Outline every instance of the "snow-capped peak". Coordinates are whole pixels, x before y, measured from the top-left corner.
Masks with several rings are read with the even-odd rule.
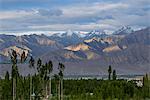
[[[75,33],[70,30],[69,29],[66,33],[68,33],[65,35],[70,36],[72,36],[73,33]]]
[[[105,34],[105,32],[100,30],[93,30],[89,33],[98,35]]]
[[[95,37],[100,37],[102,38],[108,35],[103,31],[99,30],[94,30],[92,31],[85,35],[87,36],[84,38],[89,39]]]
[[[56,33],[51,36],[54,36],[63,37],[68,36],[72,36],[74,32],[71,31],[71,30],[67,30],[69,31],[59,33],[59,32]]]
[[[113,33],[113,34],[118,35],[128,34],[133,32],[134,31],[131,27],[127,26],[124,26],[122,27]]]
[[[72,36],[85,37],[87,33],[88,32],[80,31],[75,31],[69,30],[67,31],[60,36],[67,36],[71,37]]]

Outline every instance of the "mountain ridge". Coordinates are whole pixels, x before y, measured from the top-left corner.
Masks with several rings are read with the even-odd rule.
[[[64,35],[63,37],[40,35],[33,34],[33,35],[14,36],[12,35],[0,35],[0,49],[1,51],[0,56],[0,60],[1,62],[5,61],[9,61],[9,55],[5,56],[3,53],[5,49],[5,51],[6,55],[9,51],[8,47],[12,49],[12,47],[17,46],[19,53],[21,53],[22,48],[20,47],[27,47],[32,55],[36,59],[40,58],[44,61],[42,62],[48,62],[46,61],[51,60],[54,62],[62,62],[66,64],[68,69],[73,68],[76,66],[75,70],[79,70],[83,68],[91,69],[90,66],[92,66],[99,69],[99,67],[103,69],[105,68],[101,66],[115,65],[118,69],[119,71],[123,71],[121,68],[126,69],[124,70],[132,69],[130,68],[135,69],[135,72],[140,70],[143,71],[149,72],[149,70],[144,70],[149,67],[148,66],[150,63],[150,27],[136,31],[134,31],[131,33],[121,35],[115,34],[108,35],[103,37],[99,36],[95,36],[90,38],[80,37],[77,35],[72,35],[75,33],[72,33],[68,35]],[[119,66],[124,66],[120,68],[119,68]],[[138,69],[137,67],[133,66],[138,66]]]

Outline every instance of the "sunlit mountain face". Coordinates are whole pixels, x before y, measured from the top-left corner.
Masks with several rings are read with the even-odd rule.
[[[129,73],[143,73],[147,72],[148,67],[150,60],[149,54],[150,48],[150,28],[149,27],[136,31],[128,31],[132,29],[130,28],[122,28],[116,31],[112,34],[107,34],[103,32],[97,31],[93,31],[85,33],[81,36],[79,32],[68,31],[63,33],[59,33],[51,35],[52,36],[41,34],[43,35],[38,35],[34,34],[30,35],[23,35],[19,36],[11,35],[3,35],[5,34],[0,35],[0,51],[1,49],[0,55],[1,59],[0,62],[3,63],[9,62],[10,58],[9,53],[12,49],[17,51],[18,56],[19,55],[24,51],[25,51],[26,55],[30,54],[31,55],[36,59],[40,58],[44,61],[42,62],[48,62],[46,61],[51,60],[55,62],[61,62],[65,63],[68,69],[67,68],[66,74],[69,71],[75,72],[78,71],[80,72],[77,74],[94,73],[99,73],[97,72],[104,73],[106,73],[102,70],[105,69],[105,66],[112,65],[119,71],[117,72],[122,72],[126,74]],[[84,69],[84,71],[82,72],[78,70]],[[74,71],[70,70],[74,67]],[[92,73],[91,71],[90,69],[92,69]]]

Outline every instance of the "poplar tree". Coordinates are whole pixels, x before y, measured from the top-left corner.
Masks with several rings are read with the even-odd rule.
[[[117,76],[116,74],[116,70],[113,70],[113,77],[112,75],[113,80],[116,80]]]
[[[109,65],[108,72],[109,76],[108,74],[108,79],[111,80],[111,76],[112,70],[111,65]]]
[[[60,63],[59,63],[58,67],[59,71],[60,83],[60,89],[59,87],[60,92],[59,96],[60,100],[63,100],[63,73],[65,68],[64,64]]]

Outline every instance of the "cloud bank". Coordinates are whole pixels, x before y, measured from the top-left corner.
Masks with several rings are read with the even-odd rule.
[[[150,16],[150,5],[149,7],[150,2],[147,0],[118,0],[108,1],[110,2],[103,0],[83,0],[81,3],[81,0],[64,0],[64,2],[60,0],[47,0],[43,1],[39,0],[0,0],[3,5],[0,9],[0,32],[3,33],[14,33],[32,31],[64,31],[70,29],[76,31],[89,31],[95,29],[99,29],[109,31],[113,31],[120,27],[128,25],[134,28],[140,28],[150,26],[150,21],[149,23],[148,19]],[[13,6],[14,5],[18,6],[17,5],[18,3],[22,4],[22,9],[19,5],[18,8]],[[4,6],[12,4],[12,6],[11,6],[6,9]],[[23,2],[30,3],[28,6]]]

